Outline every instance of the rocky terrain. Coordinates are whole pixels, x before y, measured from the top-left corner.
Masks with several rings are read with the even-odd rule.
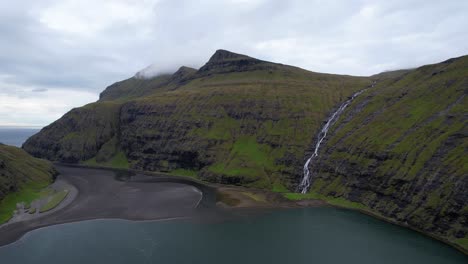
[[[56,161],[93,164],[107,164],[114,167],[128,167],[145,170],[171,172],[194,175],[208,181],[243,185],[276,190],[294,189],[304,156],[313,139],[313,135],[332,108],[352,93],[369,85],[371,80],[365,78],[316,73],[293,67],[264,61],[222,50],[218,50],[205,65],[198,70],[182,67],[171,76],[164,75],[146,79],[136,76],[110,86],[101,94],[99,101],[71,111],[28,140],[22,147],[33,155]]]
[[[317,73],[290,66],[268,62],[219,49],[205,65],[198,70],[182,66],[176,73],[147,78],[138,75],[107,87],[101,94],[99,101],[71,111],[29,139],[22,147],[35,156],[57,161],[166,172],[197,177],[206,181],[247,186],[282,192],[295,191],[301,181],[303,165],[313,148],[318,132],[334,109],[355,92],[369,88],[354,100],[331,129],[316,160],[311,161],[312,183],[310,193],[341,198],[358,203],[382,216],[467,247],[468,184],[467,125],[468,56],[456,58],[438,64],[423,66],[416,69],[388,72],[369,77],[357,77]]]
[[[468,84],[468,55],[408,71],[401,71],[373,76],[377,83],[376,87],[367,91],[358,98],[339,120],[330,134],[317,160],[312,165],[312,191],[361,203],[381,215],[430,233],[467,245],[468,219],[468,132],[467,128]]]

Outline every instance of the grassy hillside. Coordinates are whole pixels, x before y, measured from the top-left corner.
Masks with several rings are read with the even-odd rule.
[[[315,73],[298,68],[259,60],[219,49],[204,66],[197,71],[184,67],[171,76],[160,76],[150,79],[130,79],[110,86],[101,95],[100,101],[71,111],[30,139],[23,145],[24,149],[36,156],[54,160],[123,167],[170,172],[185,170],[205,180],[258,187],[277,190],[293,189],[301,170],[304,154],[311,144],[313,136],[332,109],[352,93],[369,85],[371,81],[365,78]]]
[[[23,147],[27,152],[35,156],[60,161],[74,163],[90,159],[94,157],[99,153],[98,160],[108,159],[116,150],[114,149],[119,135],[119,113],[121,104],[116,102],[102,102],[87,105],[70,111],[60,119],[44,128],[37,134],[26,141]]]
[[[379,214],[447,239],[463,245],[467,248],[466,239],[468,231],[468,139],[467,120],[468,92],[468,55],[437,64],[425,66],[412,70],[374,76],[378,81],[377,85],[360,96],[335,125],[325,143],[318,160],[311,165],[314,173],[311,192],[334,197],[340,197],[361,204]]]
[[[0,223],[9,219],[18,202],[29,202],[38,197],[40,190],[52,182],[56,174],[55,170],[50,162],[32,157],[24,151],[16,147],[0,144]]]
[[[328,138],[322,145],[319,158],[311,163],[312,185],[309,195],[290,194],[289,198],[298,199],[305,197],[325,199],[334,204],[360,209],[400,222],[467,247],[468,206],[467,127],[468,57],[454,58],[441,63],[413,69],[382,73],[371,77],[357,77],[316,73],[290,66],[268,62],[219,49],[199,71],[182,66],[174,75],[163,75],[147,79],[134,77],[110,86],[102,93],[99,101],[73,110],[32,137],[22,147],[31,154],[52,160],[184,174],[209,181],[255,187],[278,191],[294,191],[301,179],[304,160],[311,152],[317,134],[327,118],[339,104],[355,92],[365,88],[370,88],[357,97],[331,129]],[[370,87],[376,81],[375,87]]]

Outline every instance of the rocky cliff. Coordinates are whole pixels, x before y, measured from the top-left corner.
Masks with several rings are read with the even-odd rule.
[[[312,191],[361,203],[381,215],[422,230],[466,245],[466,238],[468,230],[468,132],[467,128],[468,84],[468,56],[453,59],[437,64],[425,66],[412,70],[381,74],[371,77],[378,82],[375,87],[366,91],[347,110],[331,131],[317,160],[312,163]]]
[[[195,174],[205,180],[279,190],[294,189],[305,153],[312,142],[312,136],[335,105],[354,92],[369,85],[371,81],[367,78],[315,73],[291,66],[268,62],[219,49],[199,71],[184,66],[171,76],[163,75],[148,79],[134,77],[110,86],[102,93],[98,102],[72,110],[31,138],[23,145],[24,149],[33,155],[55,161],[80,162],[91,164],[102,164],[148,170]]]
[[[303,163],[315,144],[315,138],[329,115],[337,106],[356,91],[369,88],[354,100],[330,130],[317,159],[311,163],[312,178],[311,193],[342,198],[358,203],[382,216],[467,246],[468,185],[467,124],[468,57],[454,58],[438,64],[424,66],[416,69],[388,72],[369,77],[357,77],[316,73],[290,66],[268,62],[219,49],[200,70],[182,67],[173,75],[162,75],[147,79],[136,76],[110,86],[101,94],[99,101],[71,111],[32,137],[23,145],[24,149],[35,156],[57,161],[124,167],[196,176],[207,181],[256,187],[279,191],[294,191],[301,180]]]

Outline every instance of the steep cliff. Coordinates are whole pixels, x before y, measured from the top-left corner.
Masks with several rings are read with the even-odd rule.
[[[278,191],[295,190],[301,181],[303,164],[316,142],[315,138],[329,115],[354,92],[369,88],[353,100],[331,128],[317,158],[311,162],[312,182],[310,196],[333,197],[354,202],[382,216],[419,229],[467,247],[468,183],[467,127],[468,57],[454,58],[438,64],[424,66],[416,69],[388,72],[369,77],[357,77],[316,73],[290,66],[268,62],[219,49],[200,70],[182,67],[173,75],[161,75],[151,78],[136,76],[110,86],[101,94],[99,101],[71,111],[28,140],[22,147],[30,153],[50,160],[92,164],[194,175],[208,181],[257,187]]]
[[[379,214],[435,235],[466,245],[466,238],[468,231],[468,131],[467,127],[468,85],[468,56],[453,59],[437,64],[425,66],[412,70],[381,74],[371,77],[378,82],[376,87],[368,90],[356,99],[333,127],[318,157],[311,165],[312,175],[312,192],[345,199],[363,204]]]
[[[32,137],[22,146],[25,150],[36,156],[58,161],[104,164],[141,169],[196,174],[203,179],[217,182],[239,184],[277,190],[293,189],[301,169],[304,153],[312,142],[312,136],[334,106],[354,92],[367,86],[372,82],[367,78],[315,73],[298,68],[264,61],[219,49],[199,71],[183,67],[171,76],[159,76],[148,79],[134,77],[110,86],[103,92],[98,102],[73,110]]]
[[[113,138],[117,138],[119,134],[119,116],[121,104],[107,101],[105,102],[89,104],[79,108],[73,109],[61,118],[43,129],[38,133],[30,138],[24,143],[23,147],[26,151],[34,156],[51,160],[64,162],[75,163],[92,158],[105,146],[105,143],[110,142]]]

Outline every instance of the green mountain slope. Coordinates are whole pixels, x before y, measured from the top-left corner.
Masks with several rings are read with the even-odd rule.
[[[57,173],[49,161],[38,159],[31,156],[23,150],[12,146],[5,145],[0,143],[0,224],[8,219],[15,208],[17,202],[30,202],[42,188],[51,183]]]
[[[311,193],[305,197],[326,197],[362,208],[387,218],[448,240],[468,248],[468,181],[467,128],[468,56],[448,60],[444,62],[415,69],[387,72],[369,77],[357,77],[316,73],[290,66],[268,62],[219,49],[200,70],[183,67],[173,74],[144,79],[137,76],[110,86],[102,93],[98,102],[74,109],[29,139],[22,147],[31,154],[51,160],[195,175],[203,180],[283,191],[295,191],[301,180],[303,165],[316,142],[316,137],[328,116],[354,92],[369,88],[354,100],[330,130],[317,159],[311,163],[312,179]]]
[[[73,110],[32,137],[22,147],[33,155],[53,160],[71,162],[82,162],[161,171],[187,171],[205,180],[259,187],[278,190],[293,189],[300,173],[305,151],[312,144],[313,136],[333,107],[356,91],[370,85],[371,81],[367,78],[315,73],[294,67],[259,60],[219,49],[206,64],[197,71],[184,67],[171,76],[160,76],[150,79],[131,78],[108,87],[102,94],[98,102]]]
[[[319,158],[312,165],[313,174],[312,192],[337,197],[342,197],[348,200],[361,203],[379,214],[463,245],[468,248],[466,239],[468,231],[468,131],[467,127],[468,91],[468,55],[437,64],[424,66],[417,69],[373,76],[378,82],[375,88],[370,89],[358,97],[333,128],[321,151]]]

